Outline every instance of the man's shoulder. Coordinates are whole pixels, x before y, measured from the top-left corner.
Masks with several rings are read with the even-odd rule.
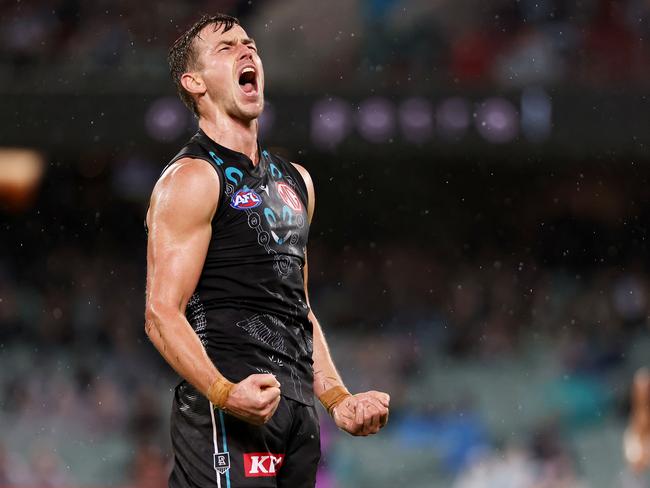
[[[160,209],[153,215],[176,222],[186,221],[183,225],[196,220],[211,219],[217,207],[220,189],[220,184],[218,176],[209,163],[201,159],[187,158],[181,158],[170,165],[160,177],[153,190],[149,209]],[[148,215],[148,221],[152,215]]]
[[[294,169],[301,177],[306,189],[307,189],[308,193],[313,192],[313,182],[311,176],[309,172],[305,167],[298,163],[292,162],[290,164]]]
[[[210,186],[215,184],[219,185],[219,178],[212,164],[204,158],[196,157],[188,155],[169,163],[159,178],[158,183],[167,186],[178,186],[183,189],[190,191],[196,187]]]
[[[280,155],[276,153],[272,153],[265,149],[262,151],[262,155],[266,157],[275,163],[279,163],[284,167],[288,168],[289,172],[293,173],[297,171],[304,178],[305,176],[310,179],[309,173],[305,167],[298,163],[292,161],[284,156]]]

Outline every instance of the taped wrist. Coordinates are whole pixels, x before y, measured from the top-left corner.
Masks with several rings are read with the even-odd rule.
[[[319,396],[319,399],[324,407],[327,411],[330,416],[332,416],[334,408],[346,398],[352,396],[348,390],[343,386],[336,386],[329,389]]]
[[[207,397],[214,406],[218,408],[224,408],[225,405],[231,390],[234,386],[234,383],[230,382],[226,378],[219,374],[212,384],[210,386],[207,393]]]

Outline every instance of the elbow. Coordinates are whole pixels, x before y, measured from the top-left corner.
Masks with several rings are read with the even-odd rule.
[[[144,329],[147,336],[151,339],[153,331],[157,330],[156,319],[156,315],[154,310],[148,306],[147,306],[145,310],[145,318]]]
[[[159,330],[162,323],[164,323],[164,317],[166,313],[166,305],[162,303],[153,301],[155,302],[148,302],[145,309],[145,332],[151,340],[153,334],[159,335]]]
[[[147,314],[145,316],[145,320],[144,329],[146,334],[149,339],[152,339],[153,332],[158,329],[157,328],[155,322],[151,320]]]

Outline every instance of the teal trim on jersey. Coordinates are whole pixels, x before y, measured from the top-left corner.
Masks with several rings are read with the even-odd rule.
[[[223,451],[228,453],[228,449],[226,433],[223,411],[219,408],[219,416],[222,432]],[[226,488],[231,488],[230,482],[229,469],[226,473]]]
[[[272,175],[273,176],[277,179],[281,179],[283,176],[283,174],[282,173],[274,163],[270,163],[269,167]]]
[[[225,169],[225,174],[226,178],[230,181],[236,186],[240,184],[244,178],[244,174],[240,169],[233,167],[229,167]]]
[[[219,157],[212,151],[209,151],[209,154],[212,158],[215,163],[220,166],[224,164],[224,161]]]

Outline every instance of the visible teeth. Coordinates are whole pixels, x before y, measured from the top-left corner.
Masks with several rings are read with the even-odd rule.
[[[244,69],[241,74],[249,72],[254,72],[255,70],[253,68],[249,67],[245,68]]]

